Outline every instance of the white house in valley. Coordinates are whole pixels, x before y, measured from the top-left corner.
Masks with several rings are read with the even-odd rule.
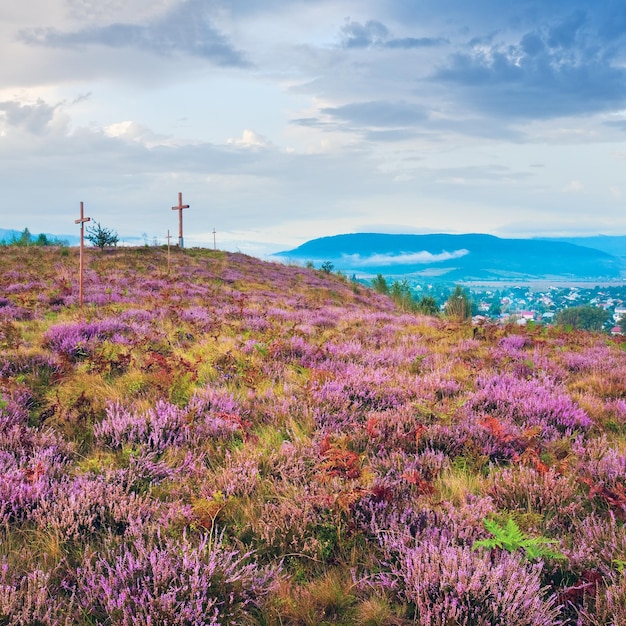
[[[622,306],[617,306],[614,311],[614,312],[613,316],[615,321],[617,322],[626,317],[626,307]]]

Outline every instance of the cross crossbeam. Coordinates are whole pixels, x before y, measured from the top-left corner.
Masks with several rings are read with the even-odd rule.
[[[84,217],[84,203],[80,201],[80,218],[76,220],[75,221],[76,224],[81,224],[81,231],[83,228],[84,223],[88,222],[92,219],[89,217]]]

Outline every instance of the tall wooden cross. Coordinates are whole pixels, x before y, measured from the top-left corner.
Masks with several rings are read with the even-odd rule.
[[[84,224],[90,221],[91,217],[84,217],[84,207],[83,202],[80,202],[80,218],[74,221],[76,224],[80,224],[80,241],[79,264],[79,304],[82,308],[83,302],[83,281],[84,259]]]
[[[173,207],[172,206],[172,210],[179,210],[179,247],[184,249],[183,226],[183,212],[182,214],[183,209],[189,208],[189,205],[183,205],[182,200],[182,193],[178,192],[178,205]]]
[[[167,258],[168,276],[170,272],[170,241],[172,238],[171,233],[170,235],[170,231],[168,228],[167,235],[167,252],[168,250]]]
[[[216,250],[216,232],[215,227],[212,232],[213,233],[214,245],[214,250]]]

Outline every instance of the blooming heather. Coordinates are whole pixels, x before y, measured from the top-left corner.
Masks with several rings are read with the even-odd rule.
[[[139,536],[131,545],[111,546],[100,555],[87,554],[77,572],[76,597],[82,608],[98,624],[114,623],[123,626],[133,626],[138,623],[147,624],[170,624],[174,626],[204,626],[236,624],[254,607],[261,605],[279,571],[259,567],[251,559],[249,554],[241,554],[224,546],[221,540],[212,540],[207,534],[198,542],[192,542],[185,536],[179,541],[158,536],[152,541]]]
[[[395,559],[388,579],[395,593],[414,606],[417,622],[425,626],[446,626],[450,624],[487,626],[493,624],[505,624],[509,626],[551,626],[558,623],[559,610],[556,599],[542,587],[540,577],[540,566],[525,564],[519,556],[504,552],[494,553],[479,553],[466,546],[455,545],[443,537],[435,534],[431,537],[417,541],[413,547],[400,546],[396,555],[394,541],[389,539],[388,551]]]
[[[143,624],[401,624],[488,626],[619,624],[623,617],[623,572],[626,561],[626,352],[619,338],[548,328],[485,327],[475,333],[468,325],[399,311],[391,299],[343,277],[220,251],[172,248],[168,275],[167,249],[157,246],[86,252],[83,307],[78,307],[77,250],[0,249],[0,624],[72,626]],[[488,538],[484,520],[503,527],[509,519],[530,539],[554,540],[564,559],[542,553],[530,562],[524,550],[471,547]]]

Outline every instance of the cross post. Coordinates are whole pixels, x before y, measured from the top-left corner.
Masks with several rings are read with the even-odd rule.
[[[84,224],[90,221],[91,217],[84,217],[84,205],[82,201],[80,203],[80,218],[74,221],[76,224],[80,224],[80,241],[79,264],[79,306],[83,306],[83,287],[84,253]]]
[[[189,205],[183,205],[182,200],[182,193],[178,192],[178,205],[173,207],[172,206],[172,210],[178,210],[179,214],[179,247],[184,249],[183,226],[183,212],[182,214],[183,209],[189,208]]]
[[[168,276],[170,272],[170,241],[172,238],[171,233],[170,235],[170,231],[168,228],[167,235],[167,249],[168,253],[167,258]]]
[[[216,232],[215,227],[212,232],[213,233],[214,245],[214,250],[216,250]]]

